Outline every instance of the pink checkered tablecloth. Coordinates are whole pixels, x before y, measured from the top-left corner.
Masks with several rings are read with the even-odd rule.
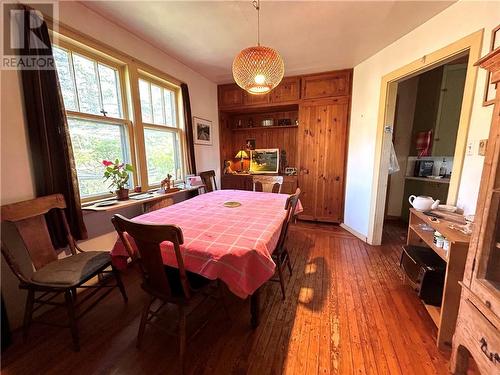
[[[286,212],[284,208],[288,195],[236,190],[218,190],[133,218],[137,222],[160,224],[175,224],[181,227],[184,235],[184,243],[181,248],[186,269],[210,279],[221,279],[235,295],[245,299],[271,278],[275,270],[275,264],[271,256],[277,244]],[[129,255],[119,238],[111,253],[115,266],[122,269]],[[175,267],[177,263],[170,243],[164,242],[161,246],[163,263]],[[242,203],[238,208],[228,208],[222,204],[227,201],[236,201]],[[296,213],[303,211],[299,201]]]

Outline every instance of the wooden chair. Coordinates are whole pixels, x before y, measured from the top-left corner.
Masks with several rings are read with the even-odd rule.
[[[283,275],[283,271],[286,266],[288,267],[290,275],[292,275],[292,270],[289,253],[286,246],[286,242],[289,226],[293,219],[295,211],[299,198],[301,190],[297,187],[295,194],[289,196],[285,205],[286,215],[282,226],[278,243],[272,255],[272,258],[275,262],[278,275],[278,279],[271,279],[271,281],[279,282],[281,287],[283,301],[286,298],[284,280]]]
[[[265,192],[280,193],[281,191],[281,187],[283,183],[283,176],[253,176],[254,187],[254,191],[258,192],[262,192],[267,191]]]
[[[26,248],[34,269],[33,275],[29,276],[22,272],[20,267],[13,254],[2,241],[1,251],[7,263],[20,282],[19,288],[28,291],[24,318],[23,337],[26,342],[30,326],[33,321],[33,313],[43,305],[66,306],[68,314],[74,349],[78,352],[80,348],[77,321],[113,290],[117,286],[126,302],[127,296],[118,271],[111,264],[110,252],[104,251],[83,251],[77,245],[71,234],[64,210],[66,206],[63,195],[55,194],[30,200],[7,205],[1,207],[2,220],[14,224]],[[56,210],[69,244],[69,248],[72,255],[59,259],[58,254],[51,241],[44,215],[52,210]],[[77,316],[80,305],[96,294],[101,288],[109,288]],[[85,295],[77,304],[76,288],[90,288],[95,290]],[[109,285],[109,278],[102,275],[109,273],[113,274],[117,284]],[[96,285],[82,285],[98,275],[99,281]],[[54,298],[64,293],[65,303],[54,302]],[[48,322],[36,321],[45,324],[58,325]],[[42,294],[34,297],[37,292]],[[112,271],[106,271],[110,266]]]
[[[205,191],[207,192],[211,192],[218,189],[217,188],[215,176],[215,172],[214,170],[210,170],[208,171],[200,172],[199,175],[201,178],[205,186]]]
[[[181,367],[183,371],[186,346],[186,324],[187,316],[193,311],[187,312],[191,306],[195,308],[201,304],[194,297],[199,296],[220,299],[213,294],[206,293],[211,285],[209,284],[210,280],[206,279],[199,275],[186,271],[180,249],[180,245],[184,243],[182,229],[175,225],[160,225],[136,223],[118,214],[113,216],[112,221],[124,245],[130,254],[134,253],[125,233],[133,238],[138,250],[139,262],[143,277],[142,289],[150,295],[150,299],[145,303],[141,318],[137,339],[137,347],[140,348],[145,330],[147,324],[154,325],[161,329],[162,327],[153,322],[153,318],[158,318],[160,310],[167,304],[177,305],[179,316],[179,348]],[[178,268],[164,266],[161,255],[160,244],[165,241],[172,243],[177,262]],[[152,304],[158,299],[163,303],[156,309],[152,309]]]

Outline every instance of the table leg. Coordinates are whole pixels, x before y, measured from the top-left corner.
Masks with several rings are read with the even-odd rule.
[[[252,328],[256,328],[259,326],[260,320],[260,289],[259,287],[251,296],[250,304],[251,316],[251,324]]]

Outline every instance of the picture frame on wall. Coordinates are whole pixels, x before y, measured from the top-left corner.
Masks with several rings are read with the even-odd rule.
[[[496,93],[496,88],[497,90],[496,84],[491,84],[491,73],[488,71],[484,94],[483,102],[483,106],[488,106],[493,104],[495,99]],[[500,24],[492,30],[490,48],[490,52],[500,47]]]
[[[193,117],[193,131],[194,143],[204,145],[213,145],[213,134],[212,121],[205,119],[197,117]]]
[[[279,169],[279,165],[280,154],[279,149],[256,149],[250,151],[250,173],[257,174],[274,173],[278,173]]]

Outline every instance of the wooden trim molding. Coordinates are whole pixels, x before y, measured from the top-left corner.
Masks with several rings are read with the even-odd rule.
[[[448,196],[447,204],[455,204],[457,199],[463,164],[465,156],[467,137],[472,110],[478,69],[474,64],[480,57],[484,30],[482,29],[447,46],[420,58],[382,77],[377,125],[374,173],[372,185],[372,192],[369,222],[368,242],[373,245],[381,245],[383,221],[387,186],[387,174],[380,171],[383,167],[388,165],[388,149],[384,134],[384,127],[392,106],[391,101],[395,100],[394,92],[397,88],[397,82],[422,73],[455,58],[464,53],[468,52],[469,56],[460,118],[454,157],[453,167]]]

